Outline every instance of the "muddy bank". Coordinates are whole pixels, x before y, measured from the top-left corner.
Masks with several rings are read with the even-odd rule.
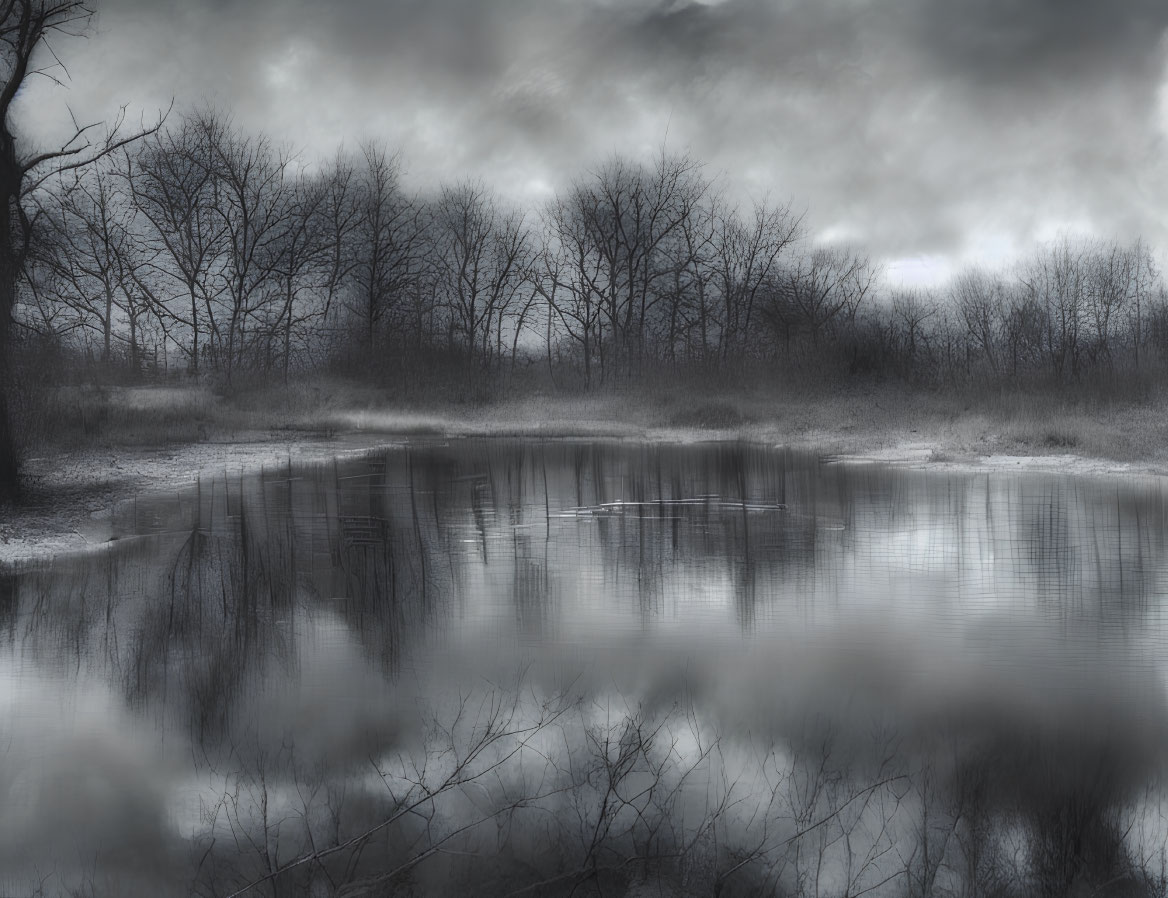
[[[363,435],[348,435],[329,439],[307,435],[250,434],[229,442],[209,442],[151,447],[117,447],[48,453],[27,459],[26,467],[28,487],[25,501],[18,507],[0,509],[0,563],[41,558],[98,545],[109,540],[112,512],[117,504],[148,493],[179,491],[190,487],[201,478],[256,469],[281,463],[323,461],[347,452],[360,451],[375,443]]]

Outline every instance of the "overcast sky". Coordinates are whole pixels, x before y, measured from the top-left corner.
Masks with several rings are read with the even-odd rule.
[[[820,238],[864,246],[903,279],[935,277],[968,260],[995,264],[1019,248],[1070,230],[1127,238],[1139,234],[1168,249],[1168,91],[1166,85],[1168,1],[1152,0],[669,0],[103,0],[94,35],[83,43],[58,41],[55,47],[70,69],[70,88],[62,92],[43,79],[21,96],[28,136],[46,140],[68,104],[83,118],[108,116],[123,102],[136,112],[208,102],[231,111],[238,125],[265,131],[314,157],[374,136],[402,150],[409,178],[420,186],[470,173],[530,205],[614,151],[646,156],[662,147],[693,153],[735,191],[795,200]]]

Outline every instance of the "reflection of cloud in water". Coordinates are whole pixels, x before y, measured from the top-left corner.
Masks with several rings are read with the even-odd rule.
[[[217,809],[214,824],[221,840],[240,827],[261,827],[260,807],[274,818],[300,820],[306,793],[334,798],[321,784],[346,784],[349,796],[385,796],[367,758],[392,759],[399,747],[419,758],[434,747],[420,738],[427,708],[448,723],[467,708],[458,700],[473,695],[465,737],[470,738],[493,688],[512,693],[516,671],[527,670],[518,722],[528,724],[538,716],[538,697],[570,689],[573,711],[532,745],[539,752],[487,782],[452,797],[446,812],[471,813],[528,782],[533,760],[583,763],[599,734],[609,733],[613,752],[635,733],[623,719],[638,719],[647,729],[666,721],[659,737],[679,771],[705,757],[703,775],[734,784],[739,796],[767,796],[771,776],[790,783],[812,774],[823,746],[830,746],[830,769],[854,785],[834,798],[839,802],[878,777],[894,777],[902,817],[915,807],[919,771],[929,770],[937,795],[962,788],[969,770],[990,765],[986,800],[1039,820],[1068,795],[1090,793],[1100,809],[1119,806],[1159,773],[1165,734],[1162,689],[1153,667],[1100,641],[1061,639],[1024,615],[938,638],[932,629],[870,618],[814,628],[808,633],[758,638],[748,647],[696,639],[665,644],[641,638],[526,646],[493,638],[437,646],[390,685],[370,661],[350,625],[335,615],[307,611],[294,618],[295,666],[276,656],[265,658],[236,713],[224,755],[200,759],[192,780],[150,746],[153,737],[106,691],[64,680],[22,676],[22,689],[7,694],[5,711],[23,725],[7,756],[19,766],[2,766],[11,795],[3,830],[6,858],[61,863],[60,844],[74,845],[79,869],[98,851],[118,876],[116,847],[127,849],[123,877],[133,871],[159,888],[175,870],[189,871],[174,834],[200,838],[193,813],[234,794],[235,810]],[[682,791],[686,813],[699,819],[710,797],[704,789]],[[437,754],[431,774],[440,779],[450,768],[451,755]],[[748,824],[732,816],[723,822],[727,838]],[[26,764],[37,746],[56,745],[30,769]],[[133,867],[146,857],[169,858],[155,869]],[[721,741],[716,763],[704,755],[714,738]],[[1136,821],[1142,828],[1154,824],[1152,805]],[[311,816],[327,821],[328,804],[315,804]],[[546,807],[565,814],[559,791]],[[843,869],[831,862],[824,883]],[[783,813],[821,813],[792,806]],[[186,751],[171,743],[169,757]]]
[[[664,726],[657,739],[674,774],[691,762],[756,796],[769,775],[791,778],[829,741],[842,782],[873,782],[895,761],[899,776],[953,798],[978,770],[982,803],[1025,822],[1064,813],[1069,795],[1089,794],[1088,815],[1101,819],[1148,784],[1157,798],[1166,725],[1158,598],[1164,591],[1168,530],[1158,497],[1050,477],[957,477],[822,464],[813,458],[730,445],[678,447],[487,441],[465,445],[400,448],[324,468],[212,483],[170,505],[142,503],[119,524],[161,533],[8,580],[1,685],[8,744],[0,772],[16,811],[0,810],[8,853],[52,833],[90,855],[107,843],[164,852],[180,833],[196,855],[261,824],[264,809],[356,832],[410,785],[399,776],[391,793],[379,775],[400,758],[428,760],[431,779],[450,770],[483,713],[518,702],[512,723],[539,724],[539,763],[524,749],[494,781],[442,807],[447,820],[514,793],[541,764],[557,791],[539,813],[560,815],[560,801],[591,802],[599,751],[624,752],[643,727]],[[565,689],[578,701],[544,728],[545,702]],[[221,870],[238,860],[214,853]]]
[[[615,688],[666,704],[686,695],[694,698],[726,734],[767,731],[782,739],[794,739],[809,712],[830,720],[838,731],[864,731],[873,720],[890,724],[922,741],[948,730],[971,736],[981,731],[987,739],[1008,733],[1056,734],[1117,743],[1149,757],[1168,733],[1164,683],[1155,644],[1119,646],[1094,639],[1053,634],[1033,615],[1004,616],[945,634],[911,619],[892,622],[882,612],[782,635],[756,638],[747,646],[692,635],[669,645],[641,639],[618,640],[606,646],[554,643],[535,652],[536,670],[583,683],[598,691]]]
[[[294,618],[295,646],[287,663],[275,657],[253,671],[253,681],[248,684],[236,709],[229,739],[231,753],[277,752],[281,746],[294,742],[298,757],[304,764],[320,764],[341,769],[417,739],[416,725],[404,722],[409,711],[402,708],[401,683],[391,686],[363,653],[359,640],[343,620],[326,609],[299,611]]]
[[[185,852],[168,811],[175,780],[182,768],[182,747],[174,740],[160,745],[153,727],[125,708],[119,697],[99,682],[81,682],[45,675],[29,664],[16,664],[10,652],[0,653],[0,740],[0,870],[13,882],[36,882],[48,870],[61,877],[51,887],[63,890],[102,858],[102,876],[127,884],[137,881],[165,882],[172,877],[176,860]]]

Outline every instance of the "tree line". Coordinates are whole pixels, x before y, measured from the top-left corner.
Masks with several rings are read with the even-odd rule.
[[[1040,247],[1011,271],[967,270],[940,291],[888,289],[872,259],[848,248],[817,246],[792,205],[758,202],[746,210],[728,200],[726,189],[690,156],[662,154],[650,163],[614,157],[575,179],[539,210],[517,209],[480,181],[461,180],[424,193],[405,189],[400,157],[373,143],[312,168],[265,136],[248,134],[220,114],[205,109],[85,166],[54,173],[35,192],[18,318],[26,334],[138,372],[166,365],[230,379],[240,371],[282,374],[327,366],[374,375],[434,363],[480,375],[543,362],[564,381],[589,388],[673,364],[737,369],[746,361],[948,380],[1038,374],[1065,382],[1097,371],[1137,370],[1160,362],[1168,343],[1168,307],[1160,272],[1146,243],[1065,239]]]
[[[1037,376],[1049,382],[1072,383],[1091,377],[1142,372],[1161,368],[1168,353],[1168,308],[1162,276],[1150,247],[1142,240],[1127,242],[1111,239],[1063,237],[1038,247],[1008,272],[995,272],[975,267],[961,273],[942,291],[893,291],[866,314],[858,339],[870,354],[872,366],[928,379],[998,381]]]
[[[746,215],[727,204],[691,158],[663,156],[650,166],[615,158],[573,185],[536,214],[513,207],[483,183],[465,179],[423,194],[404,189],[399,157],[374,143],[310,170],[266,137],[247,135],[216,112],[203,111],[85,168],[62,173],[37,194],[33,222],[35,237],[19,313],[27,333],[139,370],[173,356],[188,370],[231,376],[242,369],[283,372],[337,362],[376,372],[435,359],[473,371],[498,371],[542,355],[558,366],[577,367],[587,386],[663,361],[730,359],[754,344],[766,312],[760,299],[778,280],[783,254],[800,239],[800,219],[786,206],[757,206]],[[830,300],[807,296],[817,328],[831,319]],[[872,276],[867,260],[854,264]]]

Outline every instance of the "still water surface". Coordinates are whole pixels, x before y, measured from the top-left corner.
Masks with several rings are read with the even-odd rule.
[[[702,893],[873,894],[1056,894],[1080,882],[1135,881],[1164,859],[1159,817],[1168,658],[1168,510],[1161,480],[1078,479],[1053,475],[931,472],[837,463],[757,446],[482,440],[401,445],[319,467],[276,466],[255,475],[205,481],[185,494],[141,500],[118,511],[115,540],[102,550],[0,575],[0,893],[235,894],[380,894],[397,885],[440,894],[473,881],[486,892],[621,894],[646,877]]]

